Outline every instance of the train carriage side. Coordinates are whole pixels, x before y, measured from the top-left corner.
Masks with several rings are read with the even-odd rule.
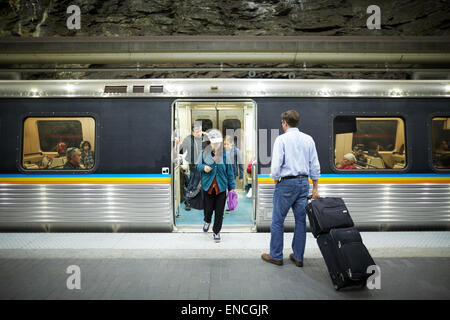
[[[300,115],[300,130],[312,136],[315,141],[321,167],[321,178],[318,183],[321,196],[344,197],[356,225],[365,230],[418,229],[434,228],[450,229],[450,181],[449,170],[435,162],[436,141],[448,139],[450,131],[449,121],[450,111],[448,99],[396,98],[331,98],[255,98],[258,108],[258,128],[267,133],[267,140],[264,133],[259,135],[259,147],[266,143],[258,160],[257,221],[258,231],[269,231],[271,220],[274,184],[270,176],[270,154],[275,136],[282,133],[280,118],[282,112],[289,109],[296,109]],[[344,153],[355,153],[355,146],[362,146],[360,151],[367,161],[352,169],[337,169]],[[371,157],[370,143],[374,141],[381,146],[380,158]],[[285,225],[286,230],[293,230],[294,224],[293,213],[289,212]],[[353,118],[353,129],[346,129],[351,122]]]
[[[164,92],[160,97],[119,95],[113,98],[101,94],[82,98],[61,93],[52,98],[21,98],[22,89],[18,88],[14,98],[0,98],[0,153],[0,230],[78,231],[174,231],[174,222],[171,161],[173,102],[186,96]],[[322,174],[319,184],[321,196],[335,196],[344,198],[357,226],[363,230],[420,229],[450,229],[450,171],[445,164],[450,149],[442,142],[450,140],[450,110],[447,97],[436,97],[436,91],[428,98],[326,97],[305,97],[309,94],[283,94],[285,86],[292,82],[273,82],[281,88],[272,95],[257,96],[245,91],[255,83],[249,80],[228,88],[227,81],[217,81],[219,92],[209,92],[210,85],[200,86],[202,81],[180,81],[191,98],[212,101],[227,98],[254,101],[257,107],[256,118],[258,137],[256,148],[257,160],[253,168],[257,175],[254,187],[255,203],[255,223],[258,231],[269,231],[271,220],[274,183],[269,177],[271,152],[275,137],[281,133],[280,116],[283,111],[293,108],[300,113],[299,129],[315,138]],[[57,157],[64,141],[65,148],[80,147],[85,140],[89,140],[94,155],[92,165],[80,170],[61,170],[66,164],[65,157]],[[352,152],[358,159],[353,169],[339,169],[343,156]],[[292,230],[294,225],[293,215],[289,213],[285,225],[287,230]],[[427,88],[439,91],[443,84],[426,83]],[[79,86],[73,85],[75,92],[90,83]],[[341,89],[341,83],[333,82],[331,86]],[[104,87],[105,83],[99,81],[98,86]],[[315,87],[308,81],[305,86]]]
[[[0,226],[2,230],[75,231],[173,231],[173,217],[171,207],[171,182],[169,169],[170,165],[171,113],[170,106],[173,99],[163,98],[67,98],[11,99],[0,99],[0,134],[2,138],[0,164]],[[64,170],[65,157],[58,158],[57,146],[66,148],[79,147],[81,140],[90,140],[95,160],[93,166],[80,170]],[[38,137],[36,127],[40,128]]]

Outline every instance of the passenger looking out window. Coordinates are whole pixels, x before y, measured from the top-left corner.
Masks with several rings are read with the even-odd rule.
[[[353,165],[357,162],[356,159],[355,155],[352,153],[349,153],[345,154],[343,159],[342,159],[341,163],[338,167],[338,169],[355,169],[357,168]]]
[[[448,143],[450,140],[450,117],[436,117],[432,119],[432,144],[433,148],[432,153],[433,166],[438,169],[448,169],[448,165],[444,165],[450,155],[450,151]]]
[[[82,141],[80,146],[81,150],[81,166],[85,168],[85,169],[89,169],[93,168],[94,164],[94,153],[91,149],[91,145],[89,141]]]
[[[80,149],[76,148],[69,148],[67,151],[67,161],[63,168],[64,169],[68,170],[72,170],[81,169],[80,165],[81,161],[81,153]]]

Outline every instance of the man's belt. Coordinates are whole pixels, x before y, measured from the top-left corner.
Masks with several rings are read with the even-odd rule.
[[[281,180],[288,179],[293,179],[295,178],[306,177],[307,179],[308,175],[298,175],[296,176],[289,176],[281,177]]]

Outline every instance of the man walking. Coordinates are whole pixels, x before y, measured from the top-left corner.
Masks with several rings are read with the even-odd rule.
[[[291,206],[296,220],[292,245],[293,252],[289,258],[299,267],[303,267],[303,258],[306,240],[306,212],[305,208],[309,191],[309,175],[313,183],[312,198],[319,198],[318,187],[318,180],[320,176],[320,166],[314,141],[311,136],[299,131],[297,127],[299,120],[299,114],[294,109],[281,113],[281,121],[283,129],[285,133],[276,138],[273,147],[271,169],[271,177],[276,183],[273,200],[273,208],[271,228],[270,254],[265,253],[261,256],[264,261],[279,265],[283,265],[283,252],[284,220]]]
[[[186,159],[189,164],[189,172],[190,170],[189,180],[187,188],[187,192],[194,190],[198,185],[200,181],[201,177],[200,172],[198,172],[195,164],[198,158],[202,151],[202,136],[203,134],[201,124],[200,122],[196,122],[192,127],[192,133],[184,139],[180,146],[179,153],[183,153],[187,151]],[[190,203],[190,198],[186,197],[185,193],[185,210],[191,210]]]

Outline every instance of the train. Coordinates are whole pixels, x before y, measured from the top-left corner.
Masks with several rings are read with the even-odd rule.
[[[237,209],[225,213],[223,232],[266,232],[270,230],[274,182],[270,177],[271,152],[275,138],[282,133],[281,112],[293,109],[300,114],[299,130],[314,138],[321,168],[318,191],[322,197],[343,197],[356,226],[361,230],[375,231],[398,230],[450,230],[450,224],[450,140],[450,81],[446,80],[266,79],[213,79],[46,80],[0,80],[0,231],[67,232],[201,232],[202,210],[187,210],[184,203],[186,184],[190,174],[185,155],[179,148],[182,141],[189,138],[194,123],[200,123],[203,131],[218,129],[238,148],[240,156],[240,172],[236,179],[239,196]],[[293,213],[289,212],[285,224],[285,231],[292,231],[294,226]],[[76,151],[81,165],[75,169],[70,164]],[[343,159],[352,159],[356,159],[348,167]]]

